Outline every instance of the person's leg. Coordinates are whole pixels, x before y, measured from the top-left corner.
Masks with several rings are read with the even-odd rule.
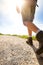
[[[32,31],[36,33],[40,30],[37,26],[30,21],[29,23],[29,21],[26,21],[22,23],[27,27],[28,33],[31,37],[32,35]]]
[[[40,47],[39,48],[36,52],[39,56],[43,51],[43,31],[42,31],[35,25],[31,22],[28,22],[27,27],[29,32],[30,32],[29,34],[31,35],[31,32],[29,31],[29,29],[34,32],[36,33],[36,38],[39,42]]]
[[[27,28],[36,33],[40,30],[39,29],[36,25],[31,22],[28,22],[27,27]]]
[[[40,30],[31,22],[27,21],[28,22],[24,22],[24,24],[27,28],[29,37],[27,41],[25,42],[28,43],[29,45],[33,45],[32,38],[32,31],[34,31],[35,33]]]
[[[40,44],[41,46],[37,51],[36,53],[39,54],[41,54],[43,49],[43,31],[39,31],[41,30],[35,25],[31,22],[25,22],[25,24],[28,30],[29,35],[31,36],[32,35],[32,31],[38,34],[36,34],[36,38],[39,42],[39,46]],[[40,53],[40,51],[41,51],[41,52]]]
[[[36,33],[39,31],[39,28],[30,21],[29,23],[29,21],[26,21],[22,23],[27,27],[29,37],[32,37],[32,31]]]
[[[26,42],[27,44],[32,45],[33,45],[32,38],[32,32],[27,26],[28,32],[28,36],[29,34],[28,40]]]
[[[32,37],[32,31],[30,30],[28,26],[27,27],[29,37]]]

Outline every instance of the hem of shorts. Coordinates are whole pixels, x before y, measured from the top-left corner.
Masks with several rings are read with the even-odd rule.
[[[33,20],[23,20],[23,22],[33,22]]]

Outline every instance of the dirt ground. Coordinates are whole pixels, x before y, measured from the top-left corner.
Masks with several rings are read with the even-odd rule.
[[[42,58],[38,58],[38,57],[35,53],[33,48],[27,44],[26,43],[26,39],[24,39],[14,36],[0,36],[0,65],[43,65],[43,59]],[[38,48],[39,45],[37,41],[33,41],[35,47]]]

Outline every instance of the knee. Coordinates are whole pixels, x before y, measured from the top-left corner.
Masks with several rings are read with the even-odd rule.
[[[24,24],[24,25],[28,27],[29,27],[34,23],[27,21],[22,23]]]
[[[28,22],[24,22],[22,23],[26,26],[28,26]]]

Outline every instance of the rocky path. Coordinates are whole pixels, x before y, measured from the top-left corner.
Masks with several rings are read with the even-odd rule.
[[[26,39],[24,39],[14,36],[0,36],[0,65],[43,65],[43,59],[37,59],[37,56],[34,51],[33,48],[26,44]],[[34,41],[32,42],[36,44],[34,44],[37,48],[38,46],[37,42],[38,43],[37,41]]]

